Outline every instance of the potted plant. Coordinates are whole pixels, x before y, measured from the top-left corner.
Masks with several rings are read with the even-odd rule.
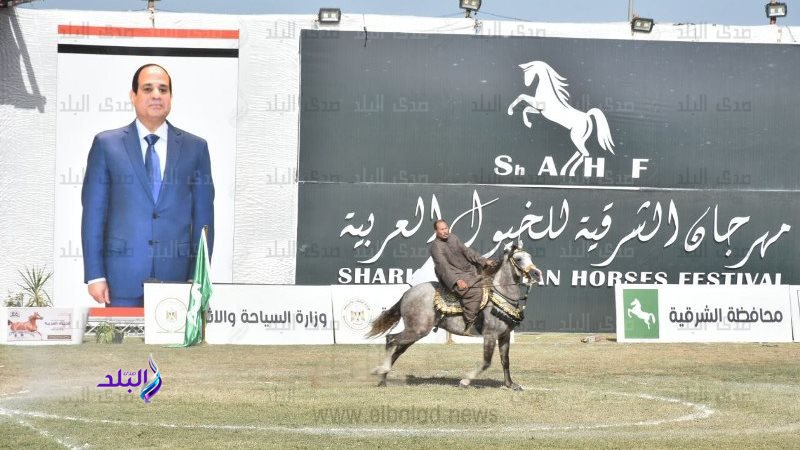
[[[28,302],[23,306],[28,307],[53,307],[52,300],[49,295],[44,289],[45,284],[53,277],[53,271],[46,271],[45,267],[39,266],[33,266],[31,269],[26,266],[24,272],[17,270],[22,278],[23,283],[18,285],[23,291],[23,296],[27,296]]]
[[[112,343],[122,343],[124,336],[124,332],[117,330],[113,325],[106,321],[104,321],[98,325],[95,329],[96,342],[105,344]]]

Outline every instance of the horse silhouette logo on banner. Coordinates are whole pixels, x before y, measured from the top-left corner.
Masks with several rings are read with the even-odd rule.
[[[532,61],[518,66],[524,70],[524,85],[530,87],[537,78],[539,81],[535,88],[534,95],[520,94],[509,106],[507,112],[510,116],[514,114],[514,109],[520,102],[524,102],[528,105],[522,111],[523,123],[530,129],[533,125],[529,116],[537,114],[566,128],[570,131],[570,138],[577,150],[560,171],[560,175],[574,176],[577,169],[589,154],[585,144],[594,130],[593,117],[597,125],[597,140],[602,149],[614,154],[613,148],[614,144],[606,118],[603,112],[597,108],[592,108],[585,112],[573,108],[568,102],[570,94],[566,89],[568,85],[563,77],[547,63],[542,61]]]
[[[631,288],[623,290],[623,310],[624,334],[627,339],[659,339],[660,334],[659,325],[659,306],[658,289],[640,289]]]
[[[638,298],[631,301],[631,307],[627,310],[627,314],[628,318],[632,318],[634,316],[642,320],[646,324],[648,331],[651,327],[651,324],[655,326],[656,320],[654,313],[647,312],[642,309],[641,303]]]

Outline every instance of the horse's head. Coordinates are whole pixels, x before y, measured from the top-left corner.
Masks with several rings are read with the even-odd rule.
[[[516,242],[507,244],[504,250],[505,259],[510,263],[513,269],[515,279],[522,280],[523,284],[531,285],[542,281],[542,272],[535,265],[530,254],[523,249],[522,240]]]
[[[641,308],[641,306],[640,302],[638,298],[635,298],[631,303],[631,308]]]
[[[32,321],[43,319],[43,317],[39,315],[39,313],[38,312],[34,312],[34,314],[30,316],[29,315],[29,320],[33,320]]]
[[[523,69],[524,73],[524,82],[525,86],[531,86],[535,78],[538,73],[540,61],[532,61],[518,66]]]
[[[539,77],[539,85],[545,82],[545,86],[550,86],[558,101],[564,107],[568,106],[569,94],[566,89],[567,84],[566,79],[557,72],[547,63],[543,61],[532,61],[518,66],[524,70],[524,85],[530,87],[538,75]],[[536,98],[541,102],[545,101],[545,98]],[[539,92],[539,87],[537,86],[536,91]]]

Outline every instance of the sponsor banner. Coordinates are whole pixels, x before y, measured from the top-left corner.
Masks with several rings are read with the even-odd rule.
[[[619,342],[791,342],[792,338],[791,288],[787,286],[707,286],[651,285],[616,285],[617,338]]]
[[[657,191],[548,189],[530,187],[480,186],[468,189],[454,185],[360,185],[351,183],[319,184],[300,184],[296,283],[301,284],[393,284],[425,281],[415,272],[429,263],[429,243],[434,239],[433,220],[440,217],[449,221],[452,230],[465,244],[487,256],[500,259],[503,245],[519,238],[545,276],[542,284],[530,291],[525,320],[517,331],[592,332],[614,332],[615,324],[613,285],[643,283],[697,285],[766,285],[798,283],[800,275],[797,264],[788,264],[800,250],[800,241],[792,228],[800,219],[800,200],[792,192]],[[775,209],[777,203],[787,207]]]
[[[732,43],[670,42],[601,39],[385,33],[343,32],[321,38],[316,30],[303,30],[301,37],[301,100],[299,180],[305,182],[423,184],[427,183],[608,186],[738,190],[799,189],[800,181],[793,170],[800,162],[796,146],[800,139],[800,128],[795,125],[795,107],[800,101],[798,79],[789,68],[800,66],[800,49],[796,46]]]
[[[89,308],[28,307],[2,307],[2,325],[0,331],[4,343],[12,345],[41,345],[64,344],[82,344]]]
[[[144,306],[145,344],[182,344],[184,337],[187,307],[191,283],[144,283]]]
[[[215,284],[207,312],[206,341],[210,344],[280,345],[317,344],[334,344],[334,320],[331,307],[331,294],[329,286],[253,285]]]
[[[364,336],[369,330],[374,319],[381,313],[394,305],[409,288],[407,284],[389,285],[330,285],[335,327],[335,343],[340,344],[385,344],[384,336],[369,339]],[[447,331],[440,330],[436,333],[432,332],[416,343],[445,343]],[[388,333],[399,333],[405,328],[402,319],[400,323]]]
[[[223,282],[232,280],[235,164],[236,132],[237,127],[239,30],[132,28],[87,25],[60,25],[58,31],[57,95],[53,103],[56,110],[56,164],[54,262],[54,297],[58,306],[97,305],[88,294],[84,280],[81,226],[82,202],[81,193],[87,165],[87,157],[95,136],[102,131],[117,129],[131,124],[135,118],[135,110],[129,96],[133,74],[142,64],[153,63],[161,65],[169,72],[172,83],[172,105],[167,120],[176,127],[206,140],[208,144],[214,188],[215,240],[212,279]],[[174,257],[187,251],[180,242],[156,245],[151,244],[150,252],[155,257]],[[139,179],[109,179],[113,185],[139,184]],[[167,166],[162,168],[165,174],[175,173]],[[104,69],[86,70],[90,67]]]
[[[800,286],[792,286],[792,302],[791,300],[792,317],[793,337],[795,342],[800,342]]]

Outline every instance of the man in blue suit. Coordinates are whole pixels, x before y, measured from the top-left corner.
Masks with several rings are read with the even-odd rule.
[[[208,241],[209,253],[213,247],[213,207],[214,191],[208,147],[205,140],[175,127],[166,120],[171,108],[172,85],[170,76],[164,68],[154,64],[148,64],[139,68],[133,76],[130,98],[136,112],[136,121],[123,128],[101,132],[95,138],[89,153],[82,193],[82,243],[84,259],[84,277],[89,293],[95,301],[113,306],[143,306],[143,282],[149,279],[184,282],[191,278],[197,244],[203,227],[208,226]]]

